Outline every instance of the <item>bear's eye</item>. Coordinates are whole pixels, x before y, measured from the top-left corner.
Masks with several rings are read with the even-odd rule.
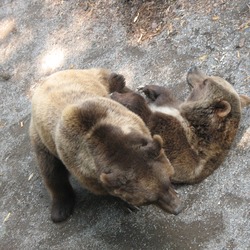
[[[208,79],[206,79],[203,81],[203,85],[206,86],[208,82]]]
[[[128,179],[124,176],[120,176],[117,181],[119,182],[117,183],[121,186],[124,185],[128,183]]]
[[[107,166],[106,165],[104,172],[106,174],[110,174],[112,172],[110,168]]]

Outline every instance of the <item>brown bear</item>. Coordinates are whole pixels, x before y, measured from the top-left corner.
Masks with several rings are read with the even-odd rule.
[[[152,134],[159,134],[163,140],[163,147],[167,156],[174,168],[175,172],[171,179],[172,183],[181,183],[192,184],[200,182],[213,173],[214,170],[218,168],[226,156],[235,137],[241,117],[241,109],[250,104],[250,98],[243,95],[238,95],[232,86],[226,81],[219,77],[206,75],[194,67],[188,72],[187,81],[193,90],[186,101],[182,102],[174,97],[170,91],[164,87],[153,85],[146,86],[141,89],[146,96],[148,102],[140,95],[130,90],[126,89],[111,94],[111,98],[119,102],[140,116],[149,128]]]
[[[136,206],[154,204],[166,211],[173,214],[178,214],[182,208],[181,202],[171,184],[169,179],[174,173],[173,169],[162,148],[162,138],[158,135],[152,136],[142,119],[118,103],[109,98],[109,94],[115,83],[115,86],[123,85],[124,78],[105,69],[90,69],[86,70],[67,70],[55,73],[48,77],[36,90],[32,98],[32,111],[30,129],[31,141],[34,147],[41,173],[47,188],[52,198],[52,206],[51,217],[54,222],[59,222],[64,220],[72,213],[75,201],[73,189],[69,181],[69,174],[73,175],[84,187],[93,193],[99,195],[109,194],[120,198],[130,204]]]

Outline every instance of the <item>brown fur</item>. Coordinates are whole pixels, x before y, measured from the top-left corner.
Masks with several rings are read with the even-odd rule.
[[[178,214],[181,209],[180,201],[170,183],[169,177],[173,175],[173,168],[164,153],[161,136],[156,135],[152,136],[142,120],[136,115],[108,97],[114,86],[124,87],[124,78],[120,75],[115,74],[103,69],[91,69],[89,70],[69,70],[58,72],[48,77],[42,85],[36,90],[32,99],[32,115],[30,127],[30,135],[37,157],[42,176],[52,198],[52,208],[51,217],[54,222],[64,221],[72,212],[74,205],[74,192],[68,179],[69,173],[75,176],[83,186],[93,193],[102,195],[109,194],[119,197],[129,203],[136,206],[148,204],[154,204],[171,213]]]
[[[140,95],[131,91],[126,93],[113,93],[112,98],[125,106],[140,116],[145,122],[153,134],[159,134],[163,139],[163,145],[165,152],[176,171],[170,180],[175,183],[185,183],[190,184],[197,183],[203,180],[217,169],[223,161],[231,146],[236,134],[241,116],[241,108],[250,104],[250,98],[246,96],[238,95],[231,85],[220,77],[210,77],[205,75],[196,68],[194,68],[189,71],[187,79],[188,83],[193,89],[186,101],[182,102],[176,99],[166,88],[154,85],[145,86],[142,90],[148,98],[148,102]]]

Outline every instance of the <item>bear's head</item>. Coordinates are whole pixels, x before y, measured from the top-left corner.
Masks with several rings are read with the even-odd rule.
[[[208,76],[201,72],[197,67],[194,67],[189,70],[187,77],[187,81],[193,90],[185,102],[181,104],[180,109],[181,115],[187,119],[192,127],[195,129],[198,136],[209,135],[209,142],[212,138],[216,140],[219,139],[214,135],[215,131],[217,135],[226,135],[226,132],[231,133],[230,137],[233,138],[241,117],[241,110],[243,107],[248,105],[249,98],[238,94],[230,83],[220,77],[214,76]],[[216,131],[220,131],[222,133],[217,133]]]
[[[120,198],[132,205],[139,206],[153,204],[170,213],[177,214],[182,210],[181,202],[170,181],[170,177],[174,174],[174,170],[171,164],[167,158],[162,147],[162,140],[160,136],[156,135],[151,138],[146,137],[136,132],[124,134],[122,130],[114,126],[102,125],[92,134],[97,138],[96,151],[100,158],[97,162],[99,170],[99,179],[104,188],[112,195]],[[112,139],[110,141],[110,134]]]
[[[229,115],[240,118],[241,108],[247,105],[248,100],[249,101],[248,97],[244,96],[238,94],[230,83],[223,79],[217,76],[207,76],[196,67],[192,67],[189,71],[187,75],[187,83],[191,86],[192,90],[184,105],[196,106],[200,109],[207,110],[209,116],[217,117],[222,119],[228,117]]]

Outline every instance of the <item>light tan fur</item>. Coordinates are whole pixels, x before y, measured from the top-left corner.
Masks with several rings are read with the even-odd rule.
[[[140,205],[152,203],[157,204],[161,199],[160,208],[172,213],[178,213],[181,209],[179,200],[172,188],[168,178],[173,175],[173,168],[162,150],[162,140],[158,135],[152,136],[142,119],[118,103],[110,99],[109,95],[113,84],[117,81],[120,85],[123,80],[121,76],[104,69],[90,69],[88,70],[68,70],[55,73],[48,77],[41,86],[37,88],[32,98],[32,115],[30,127],[30,136],[36,152],[40,169],[46,185],[52,196],[52,220],[56,222],[66,219],[72,213],[74,202],[74,194],[68,179],[68,173],[74,175],[84,187],[96,194],[109,194],[117,196],[134,205]],[[164,191],[167,186],[169,191]]]

